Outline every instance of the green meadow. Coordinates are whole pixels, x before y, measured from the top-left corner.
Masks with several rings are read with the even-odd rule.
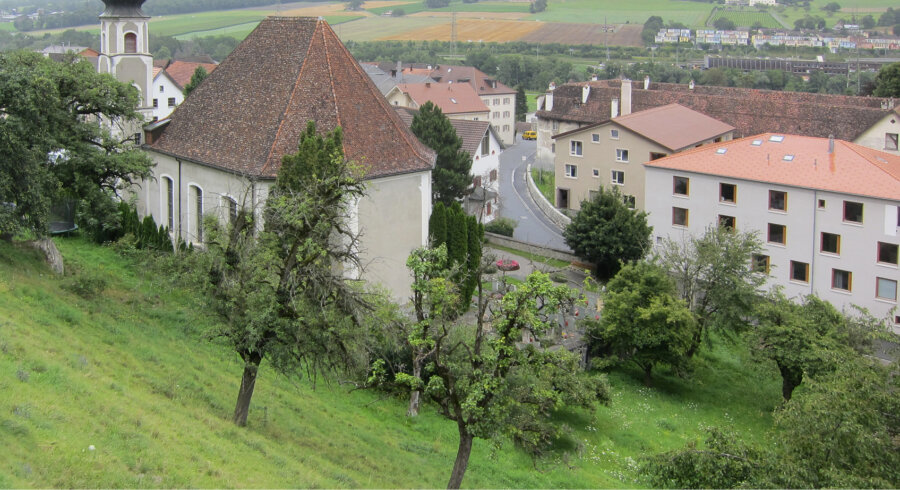
[[[353,390],[335,380],[280,377],[264,362],[257,384],[247,428],[237,428],[229,421],[242,370],[236,355],[204,334],[211,321],[191,292],[172,283],[164,269],[139,254],[122,256],[109,247],[99,247],[77,238],[56,241],[68,264],[65,277],[54,277],[31,249],[0,241],[0,393],[0,437],[6,449],[0,453],[0,487],[338,487],[439,487],[446,484],[456,451],[457,427],[426,405],[420,418],[405,418],[405,400],[366,390]],[[780,403],[780,385],[775,371],[749,362],[745,350],[719,343],[698,357],[695,370],[684,378],[661,372],[653,389],[642,386],[638,372],[625,368],[611,372],[612,404],[590,412],[563,410],[554,415],[573,430],[544,458],[534,461],[507,441],[499,451],[489,442],[476,439],[465,487],[645,487],[637,468],[641,457],[703,439],[703,427],[727,424],[750,440],[761,440],[771,424],[771,410]]]

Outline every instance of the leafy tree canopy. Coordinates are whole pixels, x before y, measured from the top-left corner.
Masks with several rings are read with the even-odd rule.
[[[462,141],[457,135],[455,130],[447,117],[443,115],[441,109],[429,101],[422,105],[411,123],[411,130],[423,144],[434,150],[437,154],[437,160],[432,175],[432,193],[433,201],[448,205],[460,199],[465,195],[472,180],[470,173],[472,163],[471,156],[461,149]]]
[[[133,133],[111,132],[110,127],[125,128],[141,118],[134,108],[138,105],[138,92],[133,86],[119,82],[109,75],[99,74],[88,61],[79,61],[73,54],[61,63],[32,52],[0,52],[0,235],[10,236],[26,229],[42,237],[49,232],[51,203],[64,199],[76,200],[80,222],[92,231],[100,229],[107,223],[116,221],[119,214],[112,197],[131,185],[134,180],[148,176],[151,163],[133,142]]]
[[[883,66],[876,76],[875,83],[875,88],[873,95],[880,97],[900,97],[900,62]]]
[[[583,201],[580,210],[564,231],[565,241],[577,255],[594,264],[597,276],[605,281],[617,273],[621,263],[641,259],[649,249],[651,228],[647,223],[646,212],[628,208],[617,188],[605,189],[601,187],[599,191],[592,200]]]

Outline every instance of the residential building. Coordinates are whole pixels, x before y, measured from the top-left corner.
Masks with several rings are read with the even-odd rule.
[[[363,69],[370,77],[381,92],[385,96],[395,87],[399,84],[404,83],[409,83],[416,84],[430,82],[436,82],[426,74],[411,73],[410,70],[404,70],[400,62],[389,68],[385,71],[379,64],[369,63],[362,63],[360,64]]]
[[[614,113],[609,121],[594,124],[554,136],[558,150],[555,160],[556,207],[578,210],[582,201],[591,199],[600,187],[618,187],[628,203],[639,209],[645,209],[644,167],[642,163],[709,143],[731,140],[734,127],[677,104],[671,104],[634,113],[619,115]],[[613,104],[613,111],[617,110],[618,104]]]
[[[900,155],[900,146],[898,146],[900,131],[900,105],[888,113],[880,120],[866,130],[853,141],[856,143],[871,148],[878,149],[896,155]]]
[[[152,121],[166,119],[184,100],[184,88],[189,84],[192,77],[198,67],[202,67],[209,75],[218,65],[214,63],[205,63],[176,60],[163,67],[153,66],[153,100]]]
[[[634,112],[669,104],[676,103],[733,126],[735,137],[743,137],[766,132],[774,132],[819,137],[833,136],[844,141],[853,141],[894,110],[894,99],[822,94],[651,82],[647,79],[642,82],[607,80],[571,83],[551,88],[544,97],[536,113],[538,120],[537,163],[549,166],[553,161],[554,149],[552,136],[588,125],[609,120],[613,99],[617,100],[624,115],[627,108]]]
[[[646,163],[646,207],[656,244],[667,238],[677,241],[702,234],[710,226],[721,225],[758,233],[764,244],[764,250],[749,264],[753,272],[768,276],[767,286],[781,286],[788,297],[797,298],[813,294],[846,311],[859,304],[878,317],[889,317],[896,331],[900,332],[900,312],[896,311],[898,295],[898,248],[900,244],[900,157],[841,140],[772,133],[765,133],[699,148]]]
[[[475,121],[489,121],[490,110],[476,93],[469,85],[461,84],[445,84],[426,82],[419,84],[399,84],[390,91],[385,97],[390,104],[396,107],[405,107],[418,110],[425,102],[431,102],[440,109],[444,115],[451,119],[461,119]]]
[[[348,226],[360,233],[358,252],[364,271],[347,270],[347,275],[383,285],[397,298],[408,298],[411,281],[405,263],[410,251],[427,244],[428,220],[431,213],[431,174],[436,154],[418,141],[323,19],[292,17],[270,17],[262,21],[167,120],[150,125],[146,150],[155,164],[152,176],[144,181],[137,193],[139,214],[153,216],[157,222],[169,228],[175,237],[203,246],[203,216],[211,215],[227,221],[239,205],[253,210],[260,221],[262,206],[277,176],[283,156],[297,151],[300,135],[312,120],[320,133],[342,127],[344,155],[365,169],[366,195],[356,202],[347,202],[351,216]]]
[[[429,74],[431,78],[442,84],[470,85],[490,110],[488,119],[500,136],[502,143],[507,146],[513,145],[515,136],[515,112],[517,91],[509,87],[474,67],[466,66],[437,65]]]
[[[464,208],[467,213],[477,217],[479,222],[487,223],[498,217],[501,204],[499,193],[499,158],[504,148],[493,126],[488,121],[473,121],[457,119],[450,119],[451,124],[462,142],[461,150],[467,152],[472,158],[471,174],[473,179],[469,195],[465,197]],[[411,109],[398,107],[397,112],[406,125],[410,126],[417,111]]]

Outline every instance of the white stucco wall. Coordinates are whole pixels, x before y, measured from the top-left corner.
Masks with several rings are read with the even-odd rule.
[[[654,240],[667,237],[679,241],[690,235],[701,235],[707,227],[717,223],[719,215],[734,216],[738,231],[757,231],[771,260],[768,286],[781,285],[788,297],[797,298],[811,293],[850,313],[852,304],[864,307],[877,317],[900,314],[890,312],[898,305],[896,297],[893,301],[876,298],[876,281],[878,277],[900,282],[900,272],[897,265],[878,263],[877,258],[878,242],[900,244],[900,228],[898,224],[898,210],[900,202],[829,192],[647,167],[645,201]],[[843,220],[843,204],[844,200],[863,203],[863,224],[849,223]],[[851,292],[832,288],[832,269],[852,272]],[[821,252],[821,232],[840,234],[840,254]],[[783,212],[768,209],[769,190],[787,192],[787,210]],[[768,223],[786,225],[786,244],[767,243]],[[809,282],[793,281],[790,276],[790,260],[809,264]],[[737,199],[735,204],[719,202],[719,183],[737,184]],[[675,175],[690,178],[689,196],[673,195],[673,179]],[[672,207],[689,209],[688,227],[672,225]],[[894,324],[894,330],[900,332],[900,325]],[[824,208],[819,206],[819,200],[824,200]]]
[[[515,120],[515,107],[516,93],[508,94],[486,95],[479,96],[489,109],[489,113],[484,120],[490,121],[504,145],[510,145],[514,143]]]
[[[161,71],[155,78],[153,82],[151,97],[156,101],[156,107],[153,107],[152,116],[159,120],[167,118],[184,99],[184,95],[182,91],[170,78]],[[172,106],[169,106],[169,98],[174,98],[176,103]]]
[[[406,174],[366,181],[366,195],[358,203],[359,254],[364,267],[362,278],[372,283],[378,283],[388,288],[396,299],[407,299],[411,280],[405,266],[407,256],[414,249],[427,244],[427,228],[431,210],[431,171]],[[148,151],[156,165],[153,178],[143,182],[137,191],[138,211],[141,216],[152,215],[159,225],[168,225],[165,178],[171,178],[174,184],[172,235],[180,236],[186,241],[200,244],[196,232],[197,216],[195,188],[202,189],[203,215],[214,214],[225,220],[228,212],[228,198],[233,199],[241,205],[255,209],[258,219],[269,189],[274,181],[255,181],[240,175],[186,161],[179,161],[167,155]]]
[[[863,146],[879,150],[896,155],[900,155],[900,151],[897,147],[889,149],[886,145],[886,134],[892,134],[896,138],[900,133],[900,114],[892,112],[861,134],[854,142]]]

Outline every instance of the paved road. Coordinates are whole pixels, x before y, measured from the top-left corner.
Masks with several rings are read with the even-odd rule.
[[[513,146],[506,148],[500,156],[500,177],[501,215],[515,220],[519,223],[514,232],[514,238],[528,243],[567,251],[571,250],[565,243],[560,228],[547,219],[532,200],[526,189],[525,172],[526,166],[534,160],[536,149],[536,142],[519,140]]]

